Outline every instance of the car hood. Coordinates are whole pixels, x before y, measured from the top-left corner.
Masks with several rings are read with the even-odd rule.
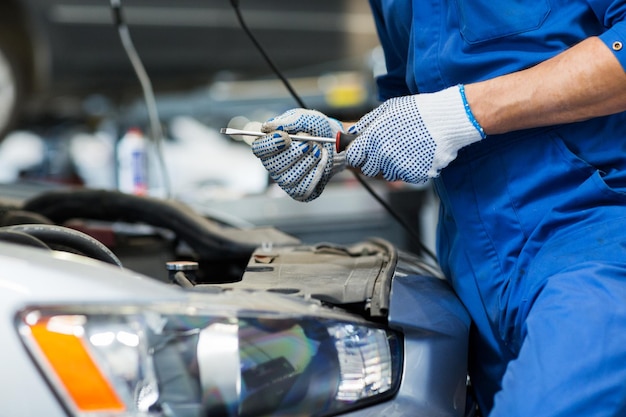
[[[264,291],[208,289],[190,290],[158,281],[135,272],[89,258],[64,252],[50,251],[22,246],[0,243],[0,264],[3,268],[0,272],[0,312],[4,313],[1,317],[12,317],[16,311],[26,306],[41,305],[113,303],[118,304],[177,303],[209,309],[217,305],[221,311],[228,310],[234,312],[250,310],[286,314],[299,314],[323,316],[330,318],[346,318],[346,312],[323,307],[319,301],[269,293]],[[356,316],[351,320],[359,320]]]

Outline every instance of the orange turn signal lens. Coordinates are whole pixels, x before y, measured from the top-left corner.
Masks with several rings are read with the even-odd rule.
[[[124,411],[126,407],[120,399],[109,382],[101,372],[87,349],[80,333],[58,331],[54,326],[50,326],[50,319],[43,319],[29,325],[34,340],[49,363],[51,368],[59,379],[77,408],[81,412],[93,412],[112,411],[117,412]]]

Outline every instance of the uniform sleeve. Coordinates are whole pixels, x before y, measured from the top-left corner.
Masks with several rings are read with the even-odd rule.
[[[591,7],[599,19],[608,30],[599,37],[605,44],[610,49],[626,71],[626,2],[622,0],[588,0]]]
[[[600,38],[611,50],[618,60],[626,72],[626,22],[620,22],[600,36]]]
[[[384,101],[393,97],[410,94],[409,88],[406,83],[407,57],[408,45],[399,44],[398,39],[394,42],[388,31],[388,23],[384,17],[385,15],[380,0],[370,0],[370,4],[380,42],[383,49],[386,69],[384,73],[377,75],[376,80],[378,91],[378,99]]]

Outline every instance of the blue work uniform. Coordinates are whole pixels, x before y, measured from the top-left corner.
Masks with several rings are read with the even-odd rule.
[[[626,113],[579,123],[526,130],[494,136],[464,148],[434,182],[441,201],[437,249],[442,268],[473,319],[470,354],[470,373],[482,411],[492,417],[539,416],[626,416]],[[461,83],[470,83],[525,69],[552,57],[588,37],[598,36],[626,69],[626,4],[625,0],[370,0],[385,57],[388,72],[377,79],[381,100],[402,95],[436,91]]]

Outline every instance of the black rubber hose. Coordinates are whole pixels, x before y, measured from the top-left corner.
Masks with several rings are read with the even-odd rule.
[[[0,241],[10,243],[26,246],[34,247],[43,249],[50,250],[51,248],[39,239],[27,233],[21,232],[22,231],[0,229]]]
[[[122,263],[107,247],[97,240],[86,234],[73,229],[55,225],[33,224],[25,224],[21,225],[7,226],[0,229],[0,231],[19,232],[27,234],[40,240],[46,245],[52,249],[59,247],[72,249],[85,256],[101,261],[121,267]]]
[[[248,257],[257,246],[259,242],[232,240],[222,227],[197,213],[189,207],[177,201],[136,196],[111,190],[87,190],[57,191],[44,194],[25,202],[24,209],[39,213],[59,225],[68,220],[79,218],[110,221],[137,222],[156,226],[174,231],[176,235],[202,256],[211,253],[218,256],[239,256]]]
[[[8,226],[22,224],[53,224],[53,222],[40,214],[27,211],[12,207],[0,207],[0,226]]]

